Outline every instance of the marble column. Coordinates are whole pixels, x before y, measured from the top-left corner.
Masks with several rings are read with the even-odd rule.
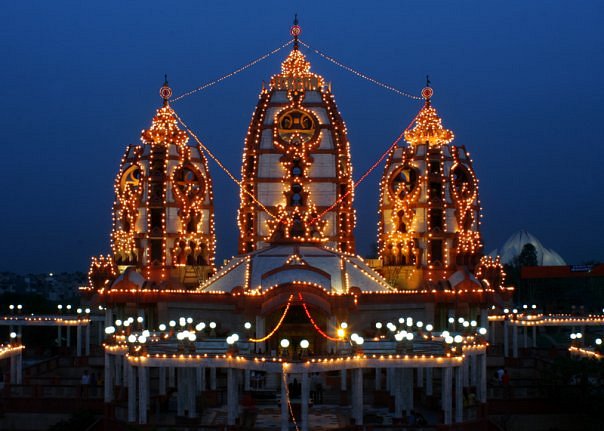
[[[458,423],[463,422],[463,380],[462,376],[463,372],[461,366],[457,366],[455,369],[455,422]],[[474,367],[473,369],[473,375],[475,372]]]
[[[403,416],[404,404],[403,399],[402,376],[402,369],[398,368],[393,369],[393,377],[391,383],[391,389],[394,393],[394,418],[400,418]]]
[[[472,354],[467,354],[469,355],[464,358],[462,365],[463,371],[462,369],[463,378],[462,376],[463,381],[463,385],[466,387],[470,387],[470,361],[468,356]]]
[[[487,403],[487,356],[486,352],[479,355],[478,354],[477,374],[478,378],[477,387],[477,400],[481,403]]]
[[[524,326],[523,331],[523,348],[526,349],[528,348],[528,327],[526,326]]]
[[[70,326],[66,326],[66,345],[67,347],[71,347],[71,328]]]
[[[430,368],[426,368],[425,372],[426,376],[426,396],[432,396],[433,394],[433,368],[429,367]]]
[[[136,422],[137,392],[136,385],[136,376],[135,369],[130,364],[126,363],[124,368],[129,368],[127,373],[128,389],[128,422]]]
[[[450,425],[452,422],[452,381],[453,371],[451,366],[441,368],[442,372],[442,377],[441,381],[442,391],[441,397],[443,414],[443,421],[445,425]]]
[[[160,367],[159,370],[158,383],[158,387],[159,395],[164,397],[167,393],[166,381],[167,377],[166,367]]]
[[[231,426],[235,425],[238,414],[238,401],[237,386],[236,369],[231,368],[227,368],[227,425]]]
[[[181,367],[176,368],[177,380],[176,384],[177,394],[177,416],[181,417],[185,416],[185,412],[187,392],[185,371],[185,368]]]
[[[217,387],[217,370],[215,367],[211,367],[213,368],[210,368],[210,390],[215,391]]]
[[[504,347],[503,354],[504,358],[509,356],[509,328],[508,321],[504,319],[503,324],[503,341]]]
[[[90,356],[90,336],[91,322],[89,322],[85,329],[85,356]]]
[[[537,328],[536,326],[532,326],[532,346],[533,348],[537,348]]]
[[[478,373],[477,366],[477,354],[473,352],[469,356],[468,360],[469,359],[471,366],[470,381],[470,385],[472,386],[476,386],[477,382],[477,377]]]
[[[78,324],[76,327],[76,356],[80,357],[81,355],[82,357],[82,348],[81,337],[82,339],[81,332],[81,326]]]
[[[168,370],[168,387],[171,388],[176,388],[176,371],[175,367],[169,367]]]
[[[245,369],[244,372],[244,390],[246,391],[250,391],[251,389],[251,370],[247,369]]]
[[[512,329],[512,335],[513,353],[513,357],[516,358],[518,357],[518,326],[513,324]]]
[[[104,402],[109,403],[113,401],[114,381],[115,366],[114,364],[115,360],[115,356],[105,353],[104,372]]]
[[[149,397],[149,383],[148,379],[149,375],[148,371],[149,371],[148,367],[138,366],[138,379],[139,395],[138,399],[139,407],[139,415],[138,424],[146,424],[147,422],[148,403]]]
[[[363,421],[363,369],[359,368],[352,370],[352,412],[351,416],[355,419],[356,426],[362,425]]]
[[[187,368],[186,370],[188,375],[187,382],[187,415],[189,418],[193,418],[197,417],[196,406],[196,397],[197,389],[196,368]]]
[[[424,386],[424,370],[421,366],[419,369],[418,367],[416,371],[417,375],[417,382],[416,384],[418,388],[423,388]]]
[[[414,406],[413,391],[414,387],[413,370],[412,368],[402,368],[402,388],[403,410],[409,414],[411,410],[413,410]]]
[[[301,384],[301,431],[309,431],[309,399],[310,391],[309,376],[307,371],[302,373]]]
[[[342,391],[346,391],[347,389],[347,371],[348,370],[344,369],[340,371],[340,390]]]

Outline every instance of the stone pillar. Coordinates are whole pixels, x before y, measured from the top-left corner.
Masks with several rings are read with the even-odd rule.
[[[524,326],[523,331],[523,338],[524,336],[523,343],[523,348],[526,349],[528,348],[528,327],[526,326]]]
[[[90,330],[91,320],[86,327],[85,332],[85,356],[90,356]]]
[[[424,386],[424,370],[421,366],[419,369],[418,367],[416,371],[417,375],[417,382],[416,384],[418,388],[423,388]]]
[[[245,369],[244,372],[244,390],[246,391],[250,391],[251,389],[251,370],[247,369]]]
[[[23,384],[22,372],[23,370],[23,356],[22,351],[17,354],[16,359],[16,365],[17,363],[16,370],[16,384],[20,384],[19,385]]]
[[[455,422],[458,423],[463,422],[463,381],[462,374],[463,374],[461,365],[460,366],[455,367]],[[475,371],[473,367],[473,374]]]
[[[134,368],[130,364],[126,363],[124,368],[130,368],[128,372],[128,421],[132,423],[136,421],[137,393],[136,386],[136,374]]]
[[[445,425],[450,425],[452,422],[452,381],[453,371],[451,366],[446,366],[448,367],[441,368],[442,372],[442,380],[441,384],[442,388],[442,392],[441,396],[443,415],[443,421]]]
[[[466,388],[470,386],[470,361],[469,356],[471,356],[471,352],[470,354],[466,355],[462,363],[463,384]]]
[[[281,408],[280,423],[280,427],[281,431],[289,431],[289,412],[287,394],[287,374],[283,371],[281,382],[281,395],[280,400]]]
[[[213,368],[210,368],[210,389],[214,391],[217,387],[217,380],[216,376],[217,370],[215,367],[211,367]]]
[[[101,346],[104,339],[104,328],[102,324],[102,322],[98,321],[97,324],[97,332],[98,330],[97,337],[97,343],[100,347]]]
[[[477,382],[477,377],[478,373],[477,366],[477,353],[473,352],[469,355],[469,359],[471,364],[470,383],[471,386],[476,386]]]
[[[167,369],[163,366],[159,368],[158,385],[158,391],[160,396],[164,396],[167,394],[166,381],[167,375],[166,370]]]
[[[176,384],[177,394],[177,416],[181,417],[185,417],[185,411],[187,391],[186,383],[185,368],[181,367],[176,368],[177,380]]]
[[[310,393],[309,388],[309,377],[308,372],[305,371],[302,373],[301,384],[301,431],[309,431],[309,397]]]
[[[67,347],[71,347],[71,328],[70,326],[66,326],[66,345]]]
[[[485,308],[480,310],[480,327],[482,327],[488,330],[489,330],[488,311],[489,310]],[[488,336],[488,331],[487,333],[487,338]]]
[[[429,367],[430,368],[426,368],[425,372],[426,376],[426,395],[428,396],[432,396],[433,394],[433,368]]]
[[[61,327],[59,324],[57,327],[57,343],[58,347],[61,347],[62,343],[62,334]]]
[[[398,368],[393,369],[393,377],[391,383],[391,389],[394,393],[395,402],[394,405],[394,418],[401,418],[403,414],[403,408],[404,404],[403,400],[402,377],[402,369]]]
[[[260,316],[256,316],[255,334],[255,338],[258,339],[262,338],[266,335],[265,332],[265,318]],[[257,342],[259,343],[254,343],[256,352],[259,353],[266,353],[266,342]]]
[[[104,402],[109,403],[113,401],[114,381],[115,366],[114,364],[115,360],[115,356],[105,353],[104,372]]]
[[[197,388],[199,393],[200,393],[206,390],[206,368],[204,367],[199,367],[200,373],[200,379],[198,388]]]
[[[139,405],[139,424],[146,424],[147,422],[148,401],[149,397],[149,384],[148,379],[149,375],[147,367],[138,366],[138,379],[139,395],[138,399]]]
[[[169,367],[168,370],[168,387],[171,388],[176,388],[176,372],[175,367]]]
[[[10,383],[13,384],[19,384],[18,381],[18,375],[17,371],[18,365],[18,355],[15,355],[10,357]]]
[[[414,387],[413,374],[413,368],[402,368],[402,388],[403,410],[409,414],[411,410],[413,410],[414,406],[413,391]]]
[[[113,326],[113,314],[111,309],[107,308],[105,310],[105,320],[104,324],[106,327],[109,326]]]
[[[381,390],[382,369],[378,367],[376,367],[375,370],[375,390],[377,391]]]
[[[497,321],[492,321],[490,325],[491,326],[489,331],[488,334],[488,341],[492,344],[490,345],[495,345],[497,344],[496,339],[496,333]]]
[[[503,341],[504,347],[503,354],[504,358],[509,356],[509,336],[508,321],[504,319],[503,324]]]
[[[477,400],[481,403],[487,403],[487,356],[486,352],[478,355],[477,373],[478,379],[476,387],[477,387]]]
[[[76,327],[76,356],[80,357],[81,355],[82,357],[82,345],[81,340],[82,336],[81,331],[81,326],[78,324]]]
[[[227,425],[231,426],[235,425],[238,412],[238,402],[237,387],[236,370],[232,368],[227,368]]]
[[[193,418],[197,417],[196,406],[197,381],[196,376],[196,368],[187,368],[186,370],[188,375],[187,382],[187,410],[189,418]]]
[[[346,369],[342,369],[340,372],[340,390],[342,391],[346,391],[347,389],[347,371]]]
[[[537,348],[537,328],[534,324],[532,327],[532,346],[533,348]]]
[[[516,358],[518,357],[518,327],[517,325],[513,325],[512,329],[512,333],[513,353],[513,357]]]
[[[396,389],[394,387],[395,385],[393,384],[396,379],[395,376],[396,372],[394,368],[387,368],[386,371],[386,389],[390,394],[390,395],[394,396],[395,394]]]
[[[120,356],[120,361],[122,365],[123,379],[124,385],[126,385],[128,381],[128,377],[131,371],[126,358],[125,356]]]
[[[362,425],[363,421],[363,368],[360,368],[352,370],[352,416],[355,420],[355,423],[357,426]]]

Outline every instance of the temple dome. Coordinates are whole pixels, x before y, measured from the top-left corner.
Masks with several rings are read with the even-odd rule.
[[[536,237],[525,230],[520,230],[511,236],[500,249],[493,250],[489,255],[493,257],[497,255],[501,255],[501,262],[505,264],[513,264],[516,257],[520,255],[524,246],[530,243],[535,247],[537,254],[537,266],[562,266],[567,264],[558,253],[553,250],[545,248],[541,242]]]
[[[285,285],[311,285],[322,289],[331,294],[345,294],[360,290],[362,292],[387,292],[395,290],[384,278],[372,269],[358,256],[344,253],[317,245],[289,243],[285,244],[274,244],[266,248],[233,258],[210,279],[199,288],[203,292],[234,292],[241,291],[251,294],[261,294],[275,287]]]

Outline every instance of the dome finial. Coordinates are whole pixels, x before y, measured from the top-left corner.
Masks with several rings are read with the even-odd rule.
[[[294,40],[293,50],[298,50],[299,47],[298,42],[298,37],[301,32],[301,28],[298,24],[297,12],[294,17],[293,25],[292,26],[290,30],[290,33]]]
[[[167,74],[165,74],[165,80],[163,85],[160,89],[159,93],[163,100],[163,106],[167,106],[169,100],[172,95],[172,91],[168,84],[168,81]]]

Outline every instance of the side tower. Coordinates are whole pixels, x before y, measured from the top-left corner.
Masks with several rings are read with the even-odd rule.
[[[414,128],[404,134],[409,146],[397,146],[390,152],[381,182],[380,215],[378,241],[383,274],[389,281],[400,289],[432,288],[442,281],[447,281],[452,274],[461,269],[473,272],[481,257],[483,246],[479,230],[480,222],[480,206],[478,198],[478,184],[469,155],[464,146],[451,145],[454,138],[453,132],[444,128],[441,120],[431,102],[433,91],[429,86],[421,92],[426,101],[416,118]]]
[[[321,76],[310,72],[310,63],[299,49],[298,42],[300,28],[295,21],[291,31],[294,41],[292,50],[281,66],[281,73],[271,77],[269,89],[263,88],[245,140],[242,170],[241,201],[238,216],[240,232],[239,253],[245,253],[265,247],[268,243],[283,239],[318,242],[339,250],[352,253],[355,249],[353,230],[356,221],[353,207],[352,170],[346,128],[338,110],[330,88]]]
[[[172,92],[166,81],[160,92],[164,105],[157,111],[150,128],[141,132],[142,145],[131,145],[127,147],[115,181],[115,200],[113,210],[113,227],[111,237],[113,255],[119,274],[131,267],[141,273],[145,279],[154,283],[170,282],[192,287],[208,277],[214,270],[215,243],[212,184],[206,160],[199,147],[189,145],[187,133],[179,129],[175,112],[169,105],[168,100]]]

